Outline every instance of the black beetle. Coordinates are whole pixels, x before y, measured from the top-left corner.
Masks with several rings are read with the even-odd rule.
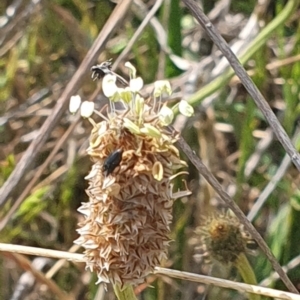
[[[123,151],[122,149],[120,149],[113,151],[105,160],[103,166],[103,172],[105,176],[107,176],[113,172],[115,168],[119,165],[122,159],[122,155]]]

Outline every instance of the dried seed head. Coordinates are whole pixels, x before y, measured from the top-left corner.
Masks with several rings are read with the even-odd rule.
[[[217,261],[223,264],[227,264],[234,263],[240,254],[250,252],[249,245],[253,245],[253,241],[249,234],[244,231],[243,227],[237,218],[227,213],[217,213],[209,217],[205,218],[203,224],[196,229],[196,233],[200,235],[202,246],[205,252],[204,256],[210,261]]]
[[[89,203],[83,203],[79,210],[85,217],[84,221],[79,224],[78,232],[80,236],[75,242],[85,248],[85,254],[88,269],[97,272],[99,282],[111,282],[115,284],[133,284],[142,282],[147,274],[166,257],[166,253],[169,242],[169,226],[172,220],[172,207],[175,197],[188,195],[189,191],[181,191],[173,195],[171,181],[176,175],[176,170],[186,165],[184,161],[180,161],[179,152],[174,145],[178,138],[177,134],[168,130],[151,104],[154,100],[145,101],[136,91],[141,86],[142,80],[133,83],[134,89],[116,89],[110,99],[116,99],[116,93],[123,103],[126,109],[122,111],[115,111],[113,107],[107,120],[93,124],[88,152],[94,164],[90,173],[86,178],[89,182],[87,193],[89,197]],[[136,73],[130,69],[131,75]]]

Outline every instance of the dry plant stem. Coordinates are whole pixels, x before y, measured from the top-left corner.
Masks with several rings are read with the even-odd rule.
[[[46,278],[52,278],[66,263],[66,259],[61,259],[57,261],[56,262],[49,270],[48,270],[46,274]],[[80,247],[78,245],[74,245],[68,250],[70,253],[74,253],[78,251]]]
[[[275,70],[280,68],[281,67],[293,64],[299,61],[300,61],[300,54],[293,56],[284,59],[278,60],[277,60],[266,65],[266,69],[269,71]],[[233,77],[230,82],[230,86],[232,84],[236,84],[240,82],[240,80],[237,76],[233,76]],[[255,69],[251,69],[246,72],[252,77],[256,74],[256,70]]]
[[[277,169],[275,174],[274,174],[269,182],[262,192],[260,192],[259,196],[252,207],[247,216],[248,220],[251,222],[253,221],[257,214],[263,206],[272,192],[274,191],[277,185],[286,173],[287,170],[290,165],[291,160],[289,156],[286,154],[283,159],[281,163]]]
[[[128,43],[125,48],[115,61],[113,65],[113,69],[127,56],[134,44],[137,40],[145,28],[162,4],[163,0],[157,0],[152,8],[145,18]]]
[[[53,110],[52,114],[46,119],[37,136],[30,145],[21,159],[8,179],[0,189],[0,207],[2,207],[8,200],[14,189],[19,183],[33,162],[55,126],[59,121],[67,107],[70,97],[75,94],[90,68],[101,52],[104,48],[107,41],[112,34],[118,27],[119,24],[128,10],[132,1],[133,0],[121,0],[118,4],[108,20],[89,51],[76,72],[58,100],[56,105]]]
[[[265,132],[266,136],[263,138],[257,143],[256,148],[254,152],[249,158],[246,163],[245,169],[244,172],[245,179],[249,179],[252,174],[256,168],[260,161],[261,157],[266,150],[270,145],[274,138],[274,136],[273,132],[271,128],[267,128]]]
[[[242,278],[244,282],[250,284],[257,285],[257,282],[255,274],[245,254],[243,253],[241,253],[237,258],[234,263],[234,264]],[[249,294],[249,299],[252,300],[259,300],[262,298],[258,295],[254,294],[250,293],[252,294]]]
[[[0,57],[4,56],[9,50],[13,48],[16,44],[24,35],[24,31],[22,30],[23,24],[27,22],[27,20],[31,18],[40,13],[43,8],[42,0],[37,1],[12,1],[8,2],[9,6],[6,10],[6,17],[8,17],[8,23],[4,22],[0,25],[0,34],[1,38],[0,47]]]
[[[286,153],[281,163],[277,169],[276,173],[272,177],[270,181],[261,193],[248,214],[247,217],[250,222],[252,222],[255,217],[268,198],[269,196],[274,190],[279,182],[285,174],[287,170],[290,165],[291,159]],[[300,135],[299,137],[300,130],[299,125],[294,135],[293,136],[292,141],[293,139],[295,145],[297,145],[297,139],[300,140]]]
[[[165,275],[166,276],[183,280],[197,282],[209,285],[213,285],[225,288],[233,289],[242,292],[253,293],[278,299],[295,300],[300,300],[300,295],[264,287],[234,282],[228,280],[212,277],[196,274],[174,270],[159,267],[155,267],[155,274]]]
[[[33,178],[30,181],[16,201],[14,203],[10,210],[0,222],[0,233],[7,224],[15,212],[19,207],[23,201],[29,194],[32,190],[32,189],[43,173],[56,154],[77,125],[79,120],[79,115],[76,120],[72,123],[62,137],[55,146],[54,148],[49,155],[46,160],[38,169],[35,173]]]
[[[207,181],[214,189],[221,198],[228,206],[234,213],[241,222],[241,223],[245,225],[246,230],[251,234],[263,251],[271,263],[274,269],[279,275],[282,280],[290,291],[298,294],[299,293],[286,274],[263,239],[256,230],[250,221],[246,217],[239,207],[230,197],[224,190],[221,185],[197,156],[192,150],[182,137],[181,137],[177,143],[180,149],[186,154],[189,159],[197,169],[198,171]]]
[[[72,296],[67,294],[61,290],[59,286],[57,286],[55,282],[50,279],[46,278],[46,277],[43,272],[41,272],[38,270],[32,267],[31,263],[27,258],[22,255],[14,253],[8,253],[5,255],[16,261],[20,267],[21,267],[25,270],[31,272],[35,279],[42,283],[46,285],[53,294],[56,295],[59,300],[74,300],[76,299]]]
[[[292,259],[287,265],[283,266],[283,269],[287,272],[295,268],[300,265],[300,255],[298,255],[298,256]],[[265,286],[269,286],[274,282],[278,280],[279,278],[278,274],[275,272],[273,272],[270,276],[266,278],[262,281],[261,280],[260,285]]]
[[[117,295],[118,300],[137,300],[136,296],[135,295],[134,290],[132,286],[133,285],[127,285],[122,288],[118,285],[117,284],[113,286],[116,297]]]
[[[261,295],[282,299],[296,300],[300,300],[300,296],[292,293],[286,292],[260,286],[251,285],[243,283],[239,283],[231,281],[208,276],[173,270],[168,269],[164,268],[156,267],[154,273],[159,274],[174,278],[206,284],[212,284],[220,287],[233,289],[244,292],[251,293],[255,293]],[[0,243],[0,252],[3,251],[17,253],[21,253],[29,255],[41,256],[54,258],[59,259],[66,259],[70,261],[76,262],[80,262],[85,263],[84,254],[71,253],[67,252],[48,249],[30,247],[10,244],[6,244]]]
[[[48,257],[52,258],[61,259],[71,260],[74,262],[80,262],[84,263],[85,261],[83,254],[73,253],[62,251],[40,248],[25,246],[10,244],[0,243],[0,252],[7,252],[24,254],[29,255]]]
[[[205,30],[211,39],[218,47],[227,59],[237,75],[255,102],[258,107],[264,115],[266,119],[272,128],[278,139],[284,148],[291,158],[292,161],[298,170],[300,171],[300,156],[292,144],[288,136],[279,122],[268,104],[239,61],[226,42],[220,34],[216,30],[210,21],[202,11],[199,7],[197,3],[191,0],[182,0],[185,4],[190,10],[199,23]],[[299,0],[290,0],[291,5],[295,5],[295,3],[299,3]]]

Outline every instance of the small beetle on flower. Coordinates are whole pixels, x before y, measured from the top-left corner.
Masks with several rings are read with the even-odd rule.
[[[179,151],[174,145],[180,136],[174,131],[170,131],[166,126],[172,123],[174,115],[170,109],[160,103],[153,107],[156,98],[160,98],[161,94],[165,92],[171,93],[170,84],[158,85],[154,95],[149,99],[145,100],[139,93],[143,85],[143,80],[136,76],[136,70],[131,64],[126,63],[130,76],[130,81],[125,88],[116,87],[116,82],[120,81],[120,76],[111,71],[111,61],[107,61],[92,68],[93,73],[92,78],[103,78],[103,92],[111,102],[121,101],[125,109],[118,111],[112,104],[107,116],[101,123],[95,123],[87,111],[85,115],[93,126],[90,138],[90,144],[87,151],[94,163],[91,172],[86,178],[89,182],[87,193],[89,197],[89,202],[83,203],[79,210],[85,217],[78,228],[79,238],[74,242],[85,248],[86,263],[89,270],[97,272],[98,282],[109,282],[122,286],[129,284],[137,284],[143,282],[145,277],[165,258],[170,240],[169,236],[172,217],[172,206],[175,199],[191,194],[186,188],[182,191],[173,192],[172,180],[183,172],[178,170],[187,166],[180,158]]]

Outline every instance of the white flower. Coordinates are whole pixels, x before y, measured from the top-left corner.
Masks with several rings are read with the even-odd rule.
[[[113,96],[117,91],[118,88],[116,84],[116,77],[115,75],[107,74],[109,75],[105,75],[103,79],[102,88],[104,95],[109,98]]]
[[[154,96],[157,97],[161,96],[164,92],[168,94],[169,95],[173,94],[172,93],[171,85],[170,85],[169,81],[165,80],[159,80],[154,83]]]
[[[69,111],[73,114],[75,114],[78,110],[81,104],[81,97],[78,95],[74,96],[73,95],[70,99],[69,107]]]
[[[138,78],[132,79],[130,81],[130,88],[132,92],[137,92],[141,90],[143,86],[143,79],[140,77],[136,77]]]
[[[81,116],[85,118],[89,118],[93,113],[94,109],[94,102],[86,101],[84,101],[81,106]]]
[[[159,119],[161,120],[162,124],[166,126],[172,123],[174,116],[173,110],[166,106],[163,106],[160,111],[159,114]]]
[[[129,62],[127,62],[123,65],[129,69],[130,77],[131,78],[133,79],[136,78],[136,70],[134,66]]]
[[[180,113],[184,115],[185,116],[189,117],[193,115],[194,114],[194,110],[192,106],[186,101],[185,100],[181,100],[179,103],[179,109]]]

